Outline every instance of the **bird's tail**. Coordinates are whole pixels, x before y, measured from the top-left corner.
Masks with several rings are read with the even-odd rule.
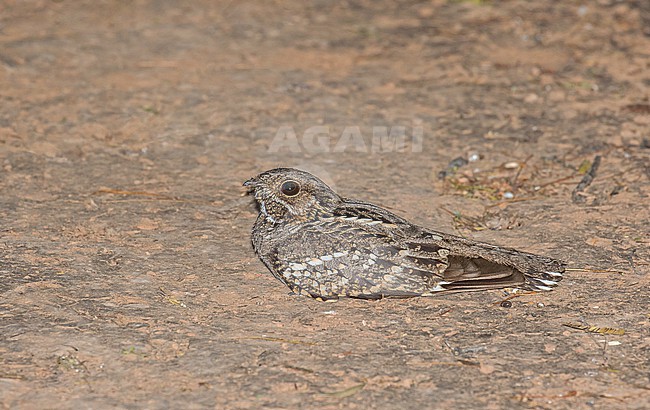
[[[515,264],[519,263],[521,271],[524,275],[525,279],[524,289],[535,291],[548,291],[553,289],[563,277],[565,270],[566,264],[560,261],[550,258],[527,253],[521,258],[526,262],[515,261]]]
[[[492,289],[510,287],[533,291],[551,291],[563,277],[565,270],[565,264],[555,259],[524,252],[509,248],[505,248],[485,243],[477,242],[451,235],[444,235],[442,245],[450,250],[448,258],[448,266],[444,273],[443,281],[439,283],[436,290],[450,290],[454,291]]]

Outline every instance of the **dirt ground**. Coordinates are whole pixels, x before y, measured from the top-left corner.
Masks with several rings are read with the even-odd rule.
[[[0,401],[6,409],[75,408],[266,408],[641,409],[650,409],[650,3],[646,1],[342,1],[36,1],[4,0],[0,4]],[[282,164],[314,171],[344,195],[378,203],[420,224],[451,233],[564,259],[572,269],[554,292],[519,296],[506,302],[503,290],[404,300],[322,302],[292,295],[268,273],[251,249],[249,234],[257,211],[240,184],[257,173]],[[378,127],[405,127],[405,145],[372,138]],[[580,180],[596,176],[575,193]]]

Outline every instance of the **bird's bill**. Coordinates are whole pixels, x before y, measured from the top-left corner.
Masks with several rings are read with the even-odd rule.
[[[246,187],[250,187],[254,188],[258,186],[260,181],[259,180],[257,177],[253,177],[243,183],[243,186]]]

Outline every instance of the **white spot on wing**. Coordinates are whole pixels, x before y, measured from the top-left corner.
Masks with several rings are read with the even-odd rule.
[[[448,290],[439,284],[437,285],[429,291],[432,292],[438,292]]]
[[[318,266],[323,264],[323,261],[320,259],[312,259],[307,262],[307,263],[312,266]]]

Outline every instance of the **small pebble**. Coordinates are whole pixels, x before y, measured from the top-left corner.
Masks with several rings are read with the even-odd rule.
[[[588,11],[588,7],[586,5],[582,5],[578,7],[577,13],[579,17],[582,17],[586,15]]]
[[[508,191],[509,192],[504,192],[502,196],[505,199],[512,199],[514,198],[514,194],[513,193]]]
[[[500,306],[504,308],[508,308],[512,307],[512,302],[507,300],[500,302]]]
[[[539,96],[533,93],[529,94],[524,97],[524,102],[529,103],[534,103],[538,101],[539,100]]]
[[[544,303],[540,303],[542,302],[538,303],[537,302],[537,307],[540,308],[541,308],[545,307]]]

